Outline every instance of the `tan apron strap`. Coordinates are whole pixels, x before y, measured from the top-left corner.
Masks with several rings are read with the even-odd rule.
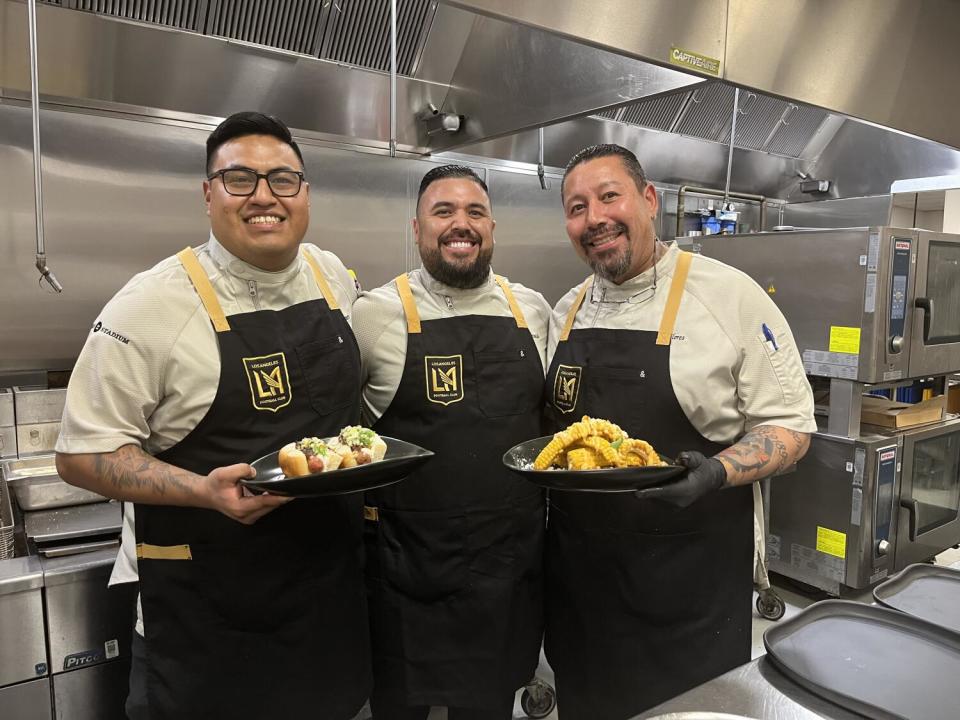
[[[378,508],[367,506],[363,507],[364,520],[368,521],[377,522],[379,521],[379,517]]]
[[[408,334],[419,334],[421,331],[420,319],[410,286],[408,276],[404,273],[395,278],[397,288],[403,307],[406,318]]]
[[[691,253],[684,251],[680,251],[659,329],[656,341],[656,345],[670,345],[676,318],[692,258]]]
[[[339,308],[338,304],[329,285],[316,260],[308,252],[305,248],[301,248],[302,255],[310,267],[320,290],[327,303],[330,310],[335,310]]]
[[[561,342],[566,341],[568,338],[574,323],[578,311],[583,302],[587,292],[593,284],[594,278],[592,275],[583,283],[577,296],[567,315],[565,323],[558,341]]]
[[[494,279],[501,288],[505,295],[518,328],[524,329],[528,328],[524,315],[512,292],[506,279],[500,276],[494,276]]]
[[[143,543],[136,544],[136,555],[138,559],[171,560],[192,560],[192,553],[189,545],[160,546]]]
[[[230,330],[230,326],[207,275],[191,247],[187,247],[177,254],[177,258],[185,269],[194,287],[200,298],[216,332],[226,332]]]

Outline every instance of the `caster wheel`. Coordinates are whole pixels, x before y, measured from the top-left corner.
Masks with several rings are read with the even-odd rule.
[[[772,593],[768,594],[759,594],[756,601],[756,608],[761,617],[774,621],[781,619],[785,613],[785,603],[778,595]]]
[[[554,689],[548,685],[542,684],[537,687],[532,692],[528,689],[524,689],[521,696],[521,707],[528,717],[537,719],[544,718],[552,712],[556,706],[556,697]]]

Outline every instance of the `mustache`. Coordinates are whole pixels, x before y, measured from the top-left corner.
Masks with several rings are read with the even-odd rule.
[[[628,229],[623,223],[616,223],[612,225],[604,224],[592,229],[588,229],[581,234],[580,241],[582,245],[586,245],[590,243],[598,237],[613,233],[626,233]]]
[[[478,233],[469,228],[455,229],[443,234],[438,237],[438,245],[443,243],[451,239],[468,239],[478,244],[482,244],[482,239]]]

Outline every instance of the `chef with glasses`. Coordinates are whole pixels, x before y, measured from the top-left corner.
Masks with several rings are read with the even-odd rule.
[[[131,719],[354,717],[370,689],[369,635],[361,565],[363,520],[361,496],[313,500],[249,494],[240,482],[255,475],[249,462],[304,436],[329,436],[360,419],[360,357],[349,322],[357,289],[338,257],[302,241],[309,223],[309,192],[300,151],[283,122],[259,113],[244,112],[228,117],[207,139],[207,172],[203,190],[211,231],[207,243],[186,249],[129,280],[97,317],[71,377],[57,450],[57,466],[63,480],[125,502],[125,523],[112,583],[139,581],[140,592],[127,711]]]

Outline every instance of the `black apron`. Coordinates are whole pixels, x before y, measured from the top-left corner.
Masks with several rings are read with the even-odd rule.
[[[625,719],[750,660],[753,538],[752,494],[749,485],[709,494],[683,510],[653,501],[639,502],[631,493],[603,494],[551,491],[546,557],[546,654],[555,673],[560,717],[564,719],[615,720]],[[673,391],[670,373],[670,340],[691,256],[681,253],[659,332],[603,329],[570,329],[591,280],[586,281],[570,312],[547,377],[547,419],[553,432],[586,415],[608,419],[620,425],[631,436],[649,441],[659,453],[671,457],[684,450],[697,450],[710,457],[724,448],[702,436],[688,421]]]
[[[502,454],[513,445],[539,435],[544,375],[537,348],[506,282],[497,278],[510,304],[514,317],[470,316],[421,321],[405,274],[396,279],[409,327],[404,373],[391,405],[375,426],[379,433],[417,443],[438,453],[432,461],[400,484],[367,494],[368,581],[374,661],[375,693],[380,703],[407,706],[428,705],[496,709],[535,673],[542,636],[542,556],[545,521],[544,493],[503,468]]]
[[[363,704],[371,686],[367,620],[362,571],[362,496],[353,495],[321,500],[294,500],[247,526],[207,509],[137,504],[135,514],[140,588],[149,662],[147,693],[151,720],[198,718],[351,718]],[[278,311],[266,310],[225,317],[212,287],[190,248],[178,254],[217,331],[221,368],[216,396],[204,419],[181,441],[156,457],[202,475],[216,467],[253,460],[303,436],[333,436],[344,426],[359,421],[359,352],[352,332],[314,260],[304,253],[326,300],[306,301]]]

